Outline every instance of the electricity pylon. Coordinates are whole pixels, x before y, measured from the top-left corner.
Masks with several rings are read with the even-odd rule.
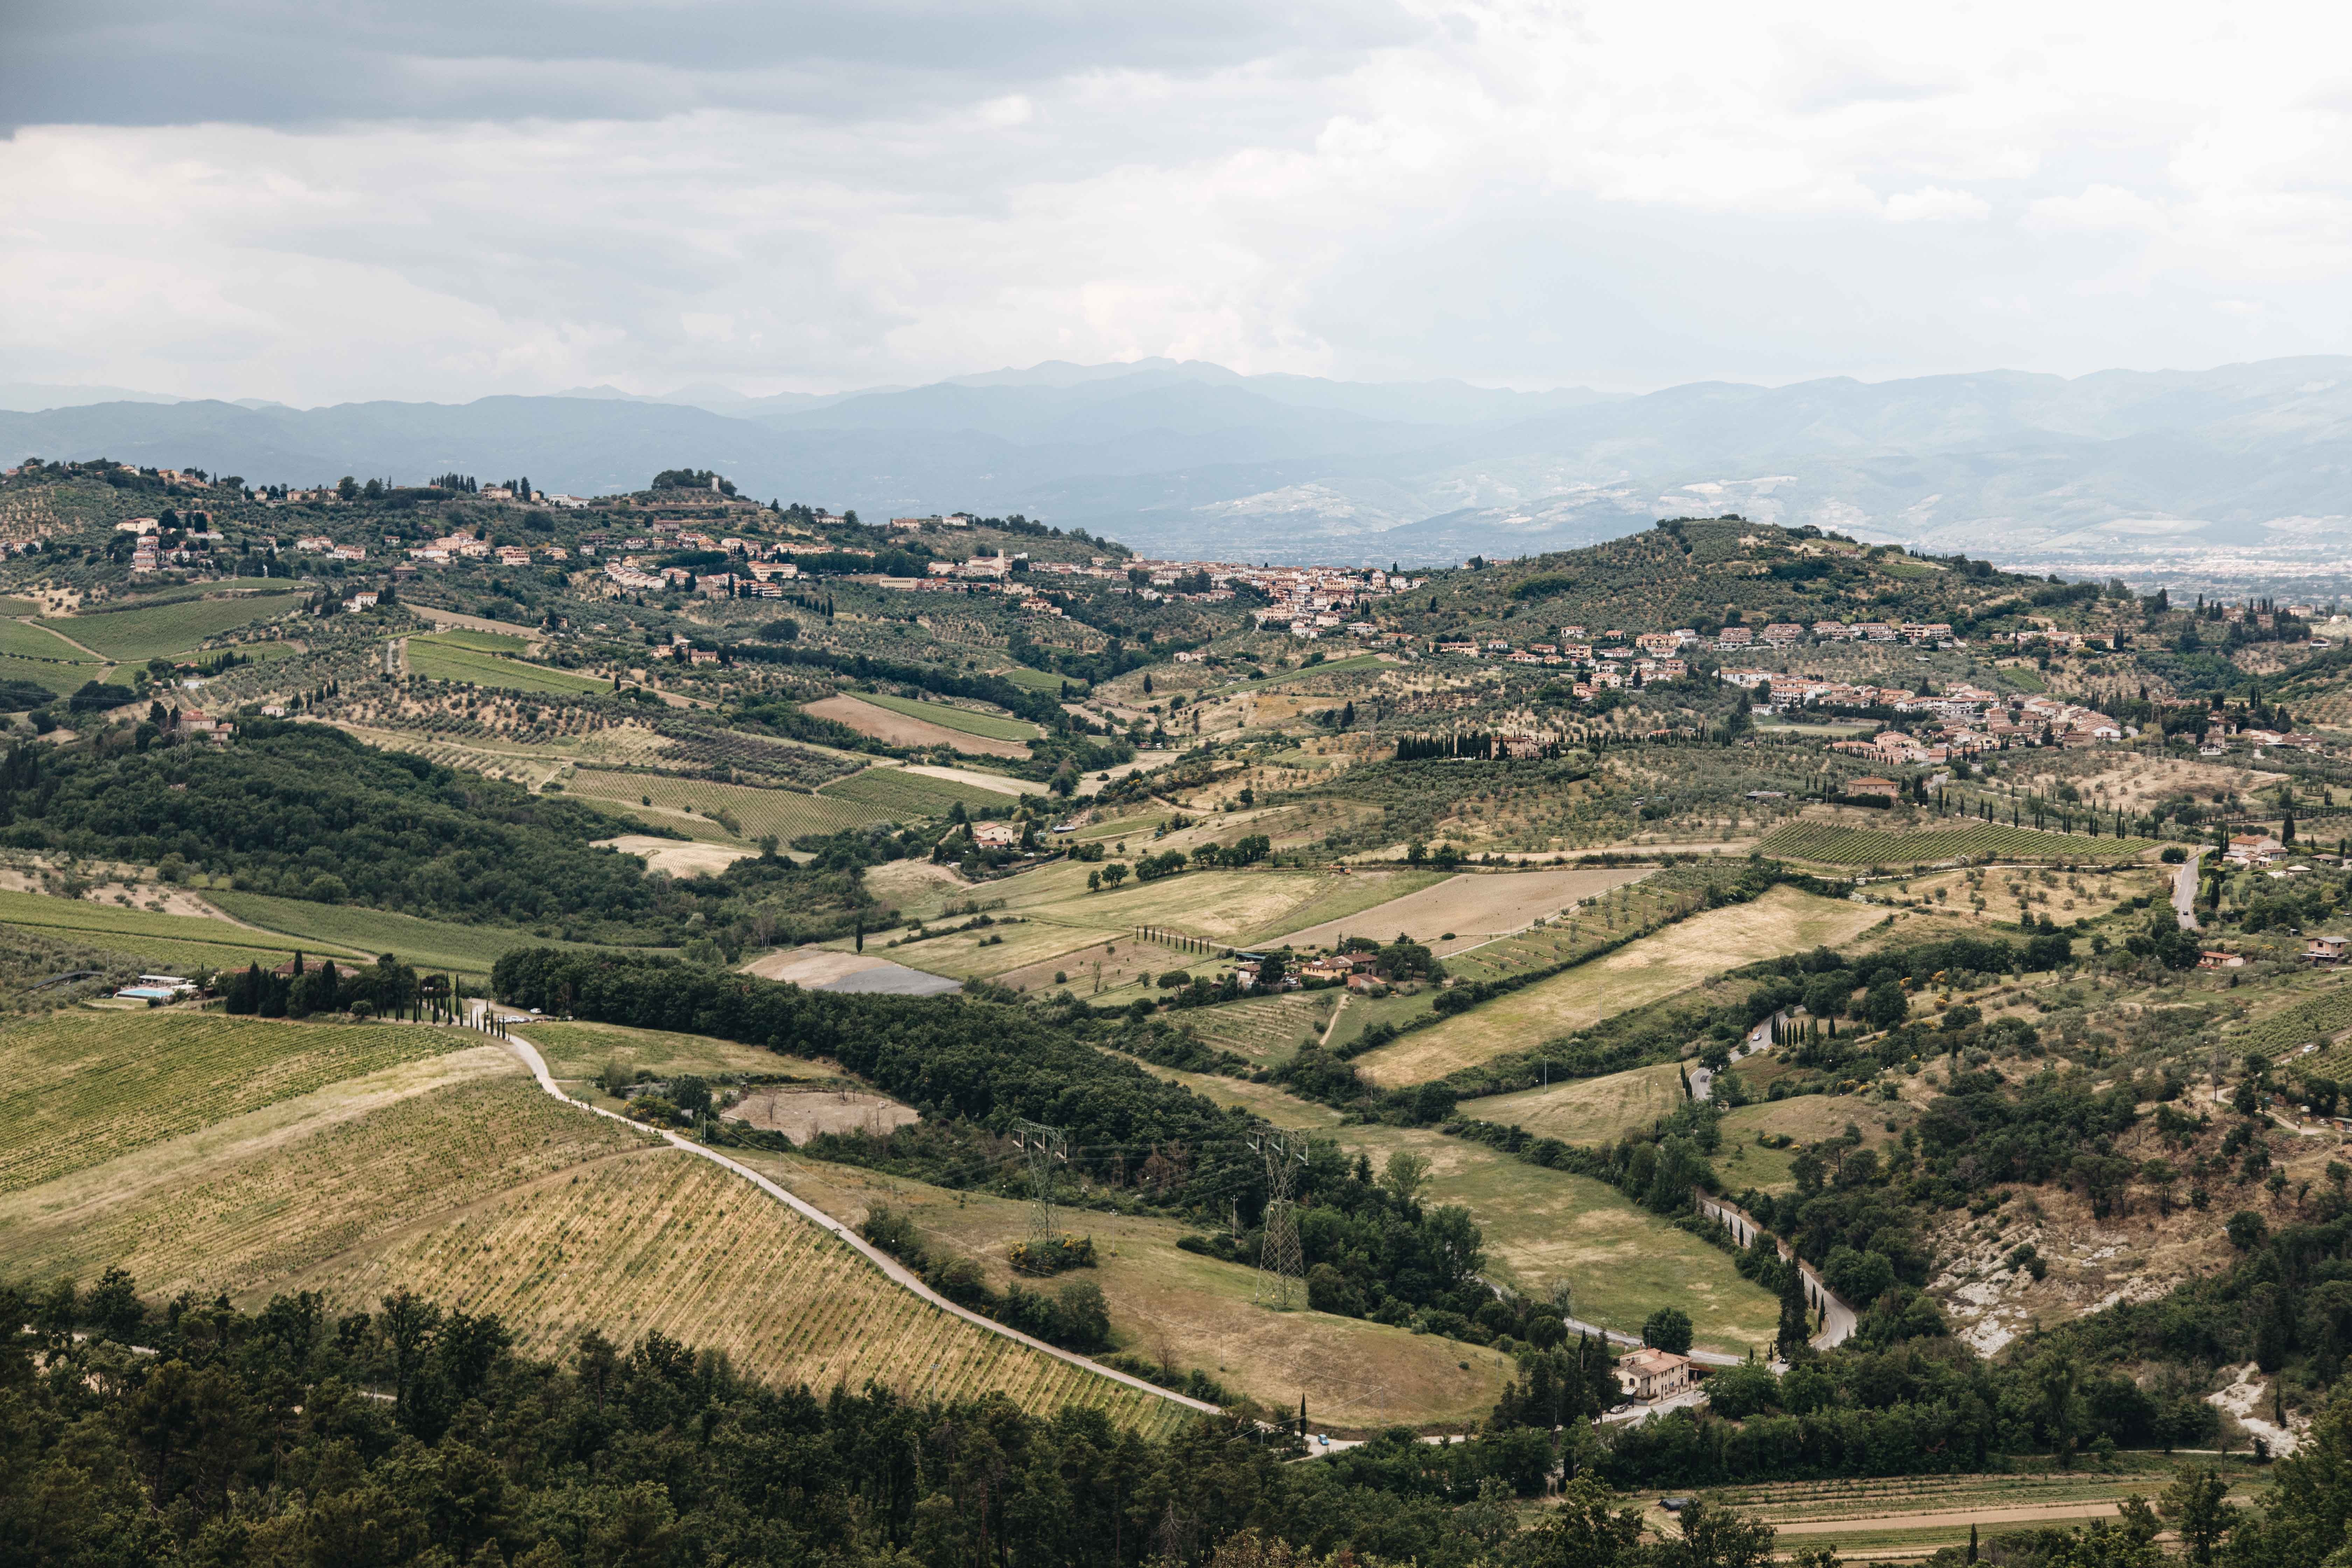
[[[1303,1298],[1304,1273],[1303,1250],[1297,1228],[1294,1195],[1297,1175],[1307,1159],[1306,1133],[1286,1131],[1264,1126],[1251,1135],[1250,1144],[1265,1160],[1267,1194],[1260,1263],[1253,1301],[1286,1310]]]
[[[1033,1198],[1029,1242],[1033,1256],[1045,1257],[1056,1241],[1053,1210],[1053,1195],[1055,1166],[1068,1163],[1066,1133],[1062,1130],[1026,1121],[1016,1124],[1015,1143],[1026,1155]]]

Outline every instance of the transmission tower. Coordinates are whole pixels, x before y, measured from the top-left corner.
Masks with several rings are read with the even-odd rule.
[[[1065,1131],[1025,1120],[1015,1126],[1015,1145],[1025,1153],[1033,1197],[1029,1245],[1034,1256],[1045,1257],[1057,1242],[1052,1205],[1055,1166],[1067,1164],[1067,1142]]]
[[[1287,1310],[1303,1296],[1304,1274],[1303,1251],[1297,1224],[1294,1194],[1297,1173],[1307,1159],[1306,1133],[1261,1126],[1252,1136],[1249,1143],[1265,1160],[1267,1196],[1260,1264],[1253,1300]]]

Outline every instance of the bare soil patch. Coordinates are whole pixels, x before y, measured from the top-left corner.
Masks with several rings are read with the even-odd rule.
[[[815,987],[866,971],[887,966],[889,961],[852,952],[836,952],[811,947],[785,950],[766,954],[742,966],[746,972],[760,977]]]
[[[726,1118],[786,1135],[795,1146],[804,1144],[813,1135],[863,1131],[878,1137],[920,1120],[919,1111],[885,1097],[865,1091],[787,1087],[754,1089],[724,1113]]]
[[[836,696],[806,705],[807,712],[845,724],[854,730],[892,744],[921,748],[945,746],[971,754],[1025,759],[1029,754],[1026,744],[965,733],[845,697]]]
[[[909,764],[904,769],[907,773],[968,785],[1015,796],[1026,793],[1038,793],[1038,787],[1026,782],[998,774],[963,768],[929,764]]]
[[[659,872],[684,877],[719,873],[736,859],[753,857],[755,851],[701,842],[687,842],[647,836],[628,835],[594,842],[646,859],[647,873]]]

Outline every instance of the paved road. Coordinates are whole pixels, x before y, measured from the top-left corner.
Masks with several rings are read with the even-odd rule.
[[[2200,861],[2205,850],[2200,847],[2190,850],[2188,858],[2175,874],[2172,890],[2172,900],[2180,929],[2198,931],[2200,928],[2194,912],[2193,905],[2198,885]]]
[[[674,1131],[648,1128],[614,1112],[583,1103],[565,1094],[552,1079],[541,1056],[531,1043],[509,1032],[504,1038],[532,1073],[543,1090],[568,1105],[648,1131],[656,1131],[674,1147],[721,1165],[847,1244],[895,1282],[936,1307],[996,1334],[1106,1378],[1202,1413],[1217,1414],[1219,1406],[1171,1392],[1022,1333],[940,1297],[896,1259],[877,1247],[846,1225],[795,1195],[763,1175]]]
[[[1856,1330],[1857,1317],[1853,1309],[1832,1292],[1811,1265],[1797,1259],[1808,1302],[1824,1311],[1824,1329],[1811,1341],[1816,1348],[1828,1349],[1843,1342]],[[1752,1219],[1735,1205],[1702,1194],[1697,1200],[1701,1212],[1725,1225],[1742,1247],[1748,1246],[1759,1229]],[[1784,1260],[1793,1258],[1788,1244],[1774,1237],[1775,1244]]]

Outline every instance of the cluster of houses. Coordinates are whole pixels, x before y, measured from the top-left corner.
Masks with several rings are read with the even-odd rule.
[[[2052,743],[2079,747],[2124,739],[2132,731],[2112,717],[2089,707],[2042,695],[2008,697],[1967,684],[1953,684],[1939,693],[1924,693],[1759,669],[1723,669],[1722,679],[1765,695],[1774,711],[1791,712],[1811,708],[1858,710],[1883,708],[1920,721],[1916,734],[1891,729],[1869,739],[1833,742],[1833,749],[1870,760],[1896,764],[1934,764],[2015,744]]]
[[[130,567],[134,574],[152,573],[168,565],[202,564],[209,562],[211,550],[226,542],[224,535],[208,528],[175,530],[173,542],[168,544],[159,518],[142,517],[126,520],[116,524],[116,531],[136,535]]]

